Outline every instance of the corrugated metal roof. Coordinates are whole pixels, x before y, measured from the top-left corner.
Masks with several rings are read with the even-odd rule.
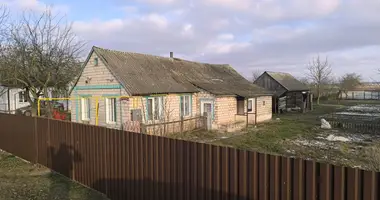
[[[254,85],[239,74],[234,69],[228,65],[218,65],[194,62],[174,58],[169,58],[143,54],[117,51],[94,47],[94,51],[98,54],[118,80],[123,84],[127,91],[134,95],[161,93],[177,93],[198,92],[200,88],[217,95],[237,95],[247,97],[261,95],[270,93],[264,89]]]
[[[265,72],[275,80],[289,91],[306,91],[310,90],[307,86],[295,78],[290,74],[289,73],[277,72],[269,72],[267,71]]]

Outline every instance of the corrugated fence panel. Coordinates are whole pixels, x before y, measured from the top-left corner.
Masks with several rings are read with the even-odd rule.
[[[0,114],[1,131],[0,132],[0,144],[2,149],[29,161],[34,162],[36,161],[36,154],[35,131],[35,119],[33,118],[22,116],[14,115]]]
[[[142,200],[151,199],[188,200],[201,199],[288,200],[311,200],[315,199],[334,200],[372,200],[379,199],[379,173],[303,160],[298,158],[290,158],[240,150],[207,144],[203,144],[135,133],[95,126],[38,118],[30,118],[22,116],[0,114],[0,148],[30,161],[42,164],[72,179],[106,194],[110,198],[115,200],[134,199]]]
[[[46,166],[48,165],[48,161],[49,155],[48,156],[49,151],[48,146],[49,124],[50,120],[42,118],[37,119],[36,117],[36,127],[37,125],[36,131],[37,131],[35,135],[37,135],[37,142],[36,142],[38,147],[37,150],[37,159],[39,164]]]

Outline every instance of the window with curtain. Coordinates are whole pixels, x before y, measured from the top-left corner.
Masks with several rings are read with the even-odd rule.
[[[90,121],[90,98],[83,98],[81,99],[81,103],[82,119],[84,121]]]
[[[147,100],[147,120],[158,120],[162,119],[163,113],[163,97],[149,97]]]
[[[190,95],[184,95],[180,97],[180,107],[181,115],[185,117],[186,116],[190,116],[191,114],[191,100]]]
[[[106,119],[107,123],[116,123],[117,111],[116,105],[117,106],[116,102],[116,98],[107,98],[106,101]]]

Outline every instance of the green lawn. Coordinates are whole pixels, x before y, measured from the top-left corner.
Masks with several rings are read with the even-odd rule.
[[[0,151],[0,199],[3,200],[67,200],[106,200],[107,198],[103,195],[95,191],[73,182],[66,178],[60,175],[51,173],[47,168],[30,164],[8,153]]]
[[[372,104],[376,102],[368,101],[341,101],[339,104],[335,101],[324,101],[319,105],[315,105],[313,112],[301,113],[297,112],[275,115],[271,122],[260,124],[256,127],[249,127],[248,129],[234,133],[200,132],[196,132],[176,135],[175,137],[187,140],[200,141],[223,146],[227,146],[266,153],[291,156],[317,160],[321,162],[327,162],[340,165],[350,166],[373,170],[380,170],[380,138],[366,138],[360,141],[353,140],[349,142],[333,141],[327,139],[330,135],[348,138],[355,137],[365,137],[359,134],[337,129],[333,130],[324,130],[320,128],[320,116],[345,109],[349,106],[363,104]]]

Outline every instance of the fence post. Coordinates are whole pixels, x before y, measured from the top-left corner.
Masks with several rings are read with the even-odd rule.
[[[181,117],[180,128],[180,132],[183,133],[183,130],[184,126],[183,128],[184,124],[184,119],[182,115]]]
[[[313,95],[314,94],[310,93],[310,98],[309,96],[310,102],[309,101],[310,104],[310,111],[313,111]]]
[[[205,126],[207,131],[211,130],[212,124],[212,117],[211,113],[206,112],[205,111],[203,115],[205,118]]]

